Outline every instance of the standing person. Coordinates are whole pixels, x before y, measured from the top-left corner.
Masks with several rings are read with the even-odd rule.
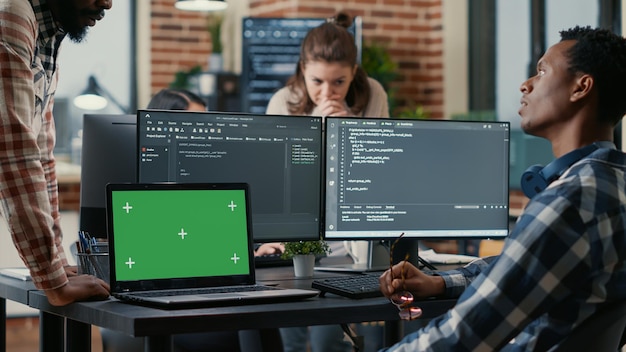
[[[529,170],[536,182],[522,185],[530,200],[506,242],[501,255],[487,260],[478,260],[459,270],[439,273],[439,276],[427,276],[408,263],[399,263],[382,275],[380,281],[382,292],[389,297],[397,290],[409,289],[419,298],[435,296],[459,297],[457,304],[447,313],[433,320],[424,328],[407,336],[386,351],[469,351],[486,350],[545,351],[560,345],[571,332],[594,313],[612,303],[626,300],[626,154],[615,149],[612,133],[626,111],[626,39],[606,30],[576,27],[561,32],[561,41],[548,49],[537,65],[537,74],[521,84],[521,127],[526,133],[550,140],[556,160],[548,166],[561,165],[552,172],[546,167],[542,176],[535,170]],[[404,270],[404,283],[400,277]]]
[[[377,81],[368,77],[364,70],[357,63],[357,49],[354,38],[346,29],[352,25],[352,18],[346,14],[340,13],[307,33],[301,45],[300,57],[295,74],[288,80],[287,85],[274,94],[268,104],[266,114],[291,115],[338,116],[389,117],[387,94]],[[352,350],[351,344],[344,340],[344,332],[338,324],[321,326],[286,328],[280,328],[285,352],[306,351],[307,336],[309,332],[312,352],[347,352]],[[342,242],[338,242],[329,244],[334,247],[343,248]]]
[[[110,288],[106,282],[89,275],[77,275],[76,267],[69,267],[62,245],[62,236],[58,203],[58,191],[53,150],[55,143],[55,130],[52,112],[53,100],[57,82],[57,56],[61,42],[66,36],[78,43],[85,37],[88,27],[94,26],[112,6],[112,0],[0,0],[0,81],[0,184],[1,212],[7,222],[14,243],[24,264],[29,268],[35,287],[43,290],[50,304],[60,306],[83,300],[104,299],[109,296]]]

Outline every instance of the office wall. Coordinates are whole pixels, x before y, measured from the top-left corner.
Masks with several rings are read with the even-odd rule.
[[[135,5],[131,1],[117,1],[111,10],[106,12],[105,18],[90,29],[86,39],[81,43],[74,43],[68,38],[63,42],[59,56],[59,82],[56,97],[72,99],[79,94],[86,88],[89,75],[94,75],[102,86],[106,88],[122,105],[126,106],[130,105],[130,82],[135,78],[131,76],[131,48],[133,44],[131,36],[132,12],[130,7]],[[110,106],[105,112],[118,113],[118,109]]]
[[[150,0],[150,9],[144,9],[150,11],[150,31],[149,38],[151,45],[151,56],[148,63],[151,68],[151,89],[153,93],[168,86],[174,79],[176,72],[189,70],[199,64],[204,70],[208,69],[208,58],[212,47],[209,33],[207,29],[207,14],[203,13],[177,10],[174,6],[176,0]]]
[[[468,9],[468,0],[442,0],[443,7],[442,11],[443,21],[443,58],[442,62],[443,70],[443,117],[448,118],[455,114],[463,114],[468,112],[469,102],[469,96],[468,92],[469,82],[468,59],[468,30],[469,26]]]
[[[363,1],[347,0],[292,0],[288,1],[262,0],[250,0],[250,15],[266,17],[329,17],[341,10],[363,17],[364,40],[387,44],[392,57],[399,65],[399,76],[393,85],[397,90],[396,95],[401,105],[422,104],[428,109],[433,117],[443,117],[443,72],[442,59],[443,45],[441,0],[426,0],[422,1],[396,0]],[[207,69],[207,60],[211,45],[206,32],[201,29],[207,16],[194,13],[183,13],[173,8],[174,0],[151,0],[152,60],[152,92],[157,91],[172,81],[176,71],[190,68],[198,64]]]
[[[519,128],[520,119],[517,113],[521,96],[519,87],[529,76],[528,67],[537,63],[530,63],[530,0],[520,0],[516,1],[498,0],[497,5],[497,59],[496,76],[497,84],[496,109],[499,120],[510,121],[513,128]],[[560,40],[559,31],[578,25],[598,26],[599,13],[597,1],[581,0],[548,0],[546,4],[546,47],[551,46]]]
[[[82,110],[73,106],[72,100],[86,88],[89,76],[94,75],[101,86],[111,93],[114,98],[127,108],[130,104],[131,90],[131,83],[135,78],[131,76],[132,69],[131,46],[133,44],[131,36],[132,13],[131,8],[135,2],[120,1],[115,3],[112,9],[106,12],[105,18],[90,29],[87,36],[82,43],[74,43],[68,37],[64,40],[59,55],[59,80],[56,96],[55,119],[57,123],[57,144],[62,150],[57,149],[57,155],[61,158],[71,158],[70,153],[71,138],[76,137],[78,131],[82,125],[82,115],[91,111]],[[96,112],[101,113],[121,113],[118,108],[110,104],[106,108]]]

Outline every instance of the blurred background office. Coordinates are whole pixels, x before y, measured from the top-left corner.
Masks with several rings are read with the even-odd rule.
[[[351,0],[227,0],[228,8],[221,12],[195,12],[175,9],[176,0],[117,1],[105,20],[91,30],[84,44],[64,43],[61,52],[60,80],[55,100],[55,117],[58,128],[57,155],[59,159],[59,187],[66,234],[75,234],[80,184],[80,167],[72,164],[72,154],[79,152],[82,117],[84,113],[134,113],[138,106],[146,106],[153,93],[172,85],[182,85],[203,96],[212,110],[246,111],[245,83],[262,71],[246,72],[246,60],[252,53],[244,53],[245,34],[242,19],[246,17],[325,19],[341,10],[361,18],[362,64],[371,76],[383,83],[390,97],[391,116],[412,118],[425,117],[441,119],[483,119],[511,121],[511,208],[513,216],[527,201],[518,189],[519,175],[529,164],[551,160],[550,150],[543,141],[525,137],[519,131],[518,109],[520,96],[519,85],[534,69],[534,65],[545,49],[558,40],[558,31],[576,25],[602,26],[621,34],[624,6],[621,0],[422,0],[380,0],[364,3]],[[86,90],[93,81],[109,104],[98,110],[85,110],[74,105],[73,100]],[[8,236],[0,236],[0,266],[19,265],[20,261],[9,244]],[[293,63],[283,62],[272,68],[284,71],[287,78],[293,71]],[[8,314],[32,314],[8,303]],[[256,84],[271,87],[276,83],[268,80]],[[0,230],[5,231],[3,221]]]

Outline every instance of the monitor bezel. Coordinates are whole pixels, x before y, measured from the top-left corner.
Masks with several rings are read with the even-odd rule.
[[[453,120],[441,119],[418,119],[410,120],[394,117],[390,118],[374,117],[334,117],[330,116],[325,118],[324,155],[324,184],[322,189],[324,209],[323,214],[324,218],[322,228],[322,236],[325,240],[334,241],[350,241],[354,240],[363,241],[392,241],[396,239],[401,235],[401,231],[388,231],[387,233],[379,232],[378,234],[370,236],[364,236],[357,233],[353,235],[337,234],[328,236],[326,221],[326,212],[328,197],[327,189],[328,185],[327,173],[328,169],[327,163],[328,159],[329,136],[328,135],[328,123],[334,120],[347,119],[358,121],[377,120],[381,121],[412,122],[420,123],[424,122],[437,123],[495,124],[502,125],[508,135],[506,146],[507,150],[508,160],[506,164],[506,188],[510,190],[509,184],[510,170],[510,122],[504,121]],[[508,214],[503,220],[504,227],[497,231],[503,231],[501,235],[492,234],[476,235],[465,235],[437,236],[425,234],[417,234],[407,233],[403,236],[406,241],[417,240],[475,240],[492,239],[501,240],[507,238],[510,232],[509,227],[510,223]],[[505,193],[506,198],[507,210],[509,210],[510,192]]]
[[[81,159],[81,184],[79,198],[79,230],[90,233],[92,237],[107,238],[106,201],[106,183],[117,183],[128,182],[133,183],[137,181],[136,158],[136,134],[136,114],[84,114],[83,119],[83,137]],[[134,126],[132,132],[120,127]],[[95,187],[101,188],[100,196],[97,196]]]
[[[301,115],[283,115],[261,114],[242,112],[201,111],[168,110],[158,109],[139,109],[136,114],[137,124],[136,141],[137,153],[136,158],[137,182],[141,182],[140,175],[141,152],[140,137],[140,129],[142,114],[153,112],[183,114],[214,115],[230,116],[272,118],[289,119],[302,118],[319,120],[319,134],[320,167],[317,169],[319,182],[318,216],[316,233],[309,236],[300,235],[298,236],[280,235],[272,236],[260,236],[255,233],[254,229],[252,230],[253,238],[256,243],[280,242],[303,241],[310,241],[322,239],[323,217],[323,204],[322,191],[324,179],[324,139],[322,119],[321,117]],[[254,209],[253,211],[253,229],[254,227]],[[251,190],[251,197],[253,197],[253,190]]]

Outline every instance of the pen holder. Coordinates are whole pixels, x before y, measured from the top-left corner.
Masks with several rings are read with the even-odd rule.
[[[109,269],[109,253],[77,253],[78,263],[78,270],[79,274],[87,274],[95,276],[109,283],[110,282]]]

